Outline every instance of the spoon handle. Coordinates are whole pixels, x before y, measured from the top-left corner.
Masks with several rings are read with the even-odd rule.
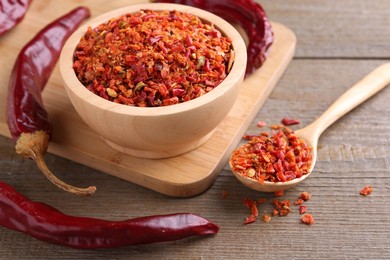
[[[309,128],[314,136],[316,136],[312,138],[318,138],[324,130],[336,121],[354,108],[362,103],[377,93],[385,87],[390,84],[390,63],[387,63],[380,66],[374,70],[354,85],[335,101],[322,115],[306,128]],[[314,135],[313,130],[315,133]]]

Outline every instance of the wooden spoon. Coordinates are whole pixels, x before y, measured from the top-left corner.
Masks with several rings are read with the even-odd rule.
[[[336,121],[354,108],[362,103],[381,90],[389,84],[390,84],[390,62],[377,68],[353,86],[341,96],[317,119],[309,125],[302,129],[295,131],[296,134],[301,138],[306,141],[307,144],[313,148],[313,160],[309,173],[299,178],[284,182],[273,182],[265,181],[263,185],[258,181],[242,175],[234,171],[230,159],[229,161],[230,167],[235,176],[245,185],[254,190],[265,192],[271,192],[288,189],[298,184],[308,177],[313,170],[317,157],[317,148],[318,140],[323,131]]]

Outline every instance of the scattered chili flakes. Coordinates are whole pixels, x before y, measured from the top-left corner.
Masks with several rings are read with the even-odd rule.
[[[257,123],[257,127],[264,127],[268,124],[266,122],[262,121],[258,121]]]
[[[284,195],[284,191],[282,190],[278,190],[280,191],[275,191],[274,194],[275,197],[282,197]]]
[[[283,118],[281,121],[281,122],[284,126],[288,126],[293,125],[300,124],[300,121],[296,119],[287,118]]]
[[[373,190],[372,186],[365,186],[360,192],[361,195],[367,196],[371,194]]]
[[[273,214],[276,215],[283,216],[287,216],[290,212],[290,201],[288,200],[278,201],[280,200],[274,200],[275,210],[274,208]]]
[[[299,213],[302,214],[306,213],[307,209],[307,206],[300,206],[299,209]]]
[[[271,219],[272,219],[271,215],[267,214],[261,216],[261,220],[266,223],[270,223]]]
[[[311,196],[311,194],[307,192],[302,192],[300,196],[301,199],[305,201],[306,201],[310,200]]]
[[[203,23],[197,16],[177,11],[164,11],[142,10],[141,11],[111,19],[107,22],[94,28],[89,28],[78,44],[74,53],[74,61],[73,68],[79,80],[87,89],[104,98],[114,102],[132,106],[147,107],[166,106],[188,101],[203,95],[212,90],[222,82],[230,71],[234,57],[231,39],[222,35],[212,24]]]
[[[238,148],[232,153],[231,160],[232,170],[242,175],[256,180],[263,184],[264,181],[277,182],[286,182],[302,176],[309,173],[312,161],[312,148],[310,147],[290,129],[286,127],[269,136],[262,134],[255,136],[251,136],[247,143]]]
[[[302,216],[301,221],[302,219],[302,223],[309,225],[314,224],[314,219],[312,215],[310,214],[304,214],[306,215]]]

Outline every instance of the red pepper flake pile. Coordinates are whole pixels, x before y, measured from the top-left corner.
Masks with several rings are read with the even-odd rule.
[[[361,195],[366,196],[370,195],[371,194],[373,190],[372,186],[365,186],[360,192]]]
[[[304,214],[306,215],[302,216],[301,221],[302,219],[302,223],[309,225],[315,224],[314,223],[314,219],[312,215],[310,214]]]
[[[234,54],[231,39],[222,35],[212,24],[203,23],[197,16],[176,11],[162,11],[142,10],[142,11],[112,19],[96,28],[89,28],[80,41],[75,51],[73,67],[80,82],[94,93],[108,100],[118,103],[132,106],[147,107],[166,106],[191,100],[203,95],[216,87],[225,79],[231,68],[234,60]]]
[[[244,176],[258,181],[263,184],[264,181],[277,182],[286,182],[302,176],[309,173],[312,161],[312,148],[310,147],[290,129],[286,127],[271,135],[261,134],[257,136],[253,136],[248,142],[240,147],[232,153],[231,160],[232,170]]]

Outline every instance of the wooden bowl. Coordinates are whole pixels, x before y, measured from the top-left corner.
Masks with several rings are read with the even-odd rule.
[[[88,22],[78,29],[69,39],[63,49],[60,59],[60,68],[66,91],[73,105],[80,116],[91,128],[99,134],[108,145],[119,151],[133,156],[145,158],[162,158],[176,156],[194,149],[209,139],[214,130],[230,111],[238,95],[240,86],[243,80],[246,67],[247,56],[245,43],[235,28],[221,18],[203,10],[187,6],[174,4],[155,4],[151,3],[129,6],[106,13]],[[73,54],[77,44],[89,26],[93,28],[109,20],[127,13],[134,13],[142,9],[161,10],[175,10],[192,14],[207,22],[212,23],[224,34],[232,39],[235,53],[235,59],[231,71],[223,82],[214,89],[206,94],[195,99],[186,102],[168,106],[156,107],[133,107],[115,103],[104,99],[89,91],[78,79],[72,67],[73,63]]]

